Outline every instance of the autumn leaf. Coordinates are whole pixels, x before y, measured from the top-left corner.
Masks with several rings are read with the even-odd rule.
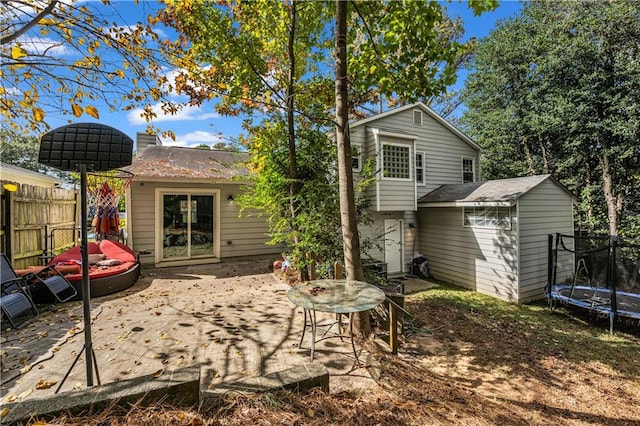
[[[6,407],[1,410],[0,411],[0,418],[4,418],[5,417],[9,414],[10,410]]]
[[[99,113],[97,109],[93,106],[88,106],[86,107],[85,108],[85,112],[89,115],[94,118],[99,119]]]
[[[75,104],[72,104],[72,109],[74,116],[79,117],[83,114],[83,110],[82,109],[79,105]]]
[[[21,58],[27,56],[27,54],[25,50],[20,47],[16,46],[13,46],[11,50],[11,55],[12,59],[16,60]]]
[[[35,388],[39,390],[43,390],[48,389],[55,385],[58,382],[54,381],[47,381],[43,379],[41,379],[36,383]]]
[[[33,117],[36,122],[40,122],[44,120],[45,115],[44,111],[40,108],[33,108]]]

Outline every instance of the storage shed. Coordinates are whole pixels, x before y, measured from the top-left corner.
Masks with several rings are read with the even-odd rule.
[[[418,199],[419,245],[421,253],[428,259],[430,271],[434,278],[506,300],[517,302],[526,302],[544,298],[544,288],[547,281],[547,235],[553,233],[573,234],[573,195],[550,175],[535,176],[442,186]]]

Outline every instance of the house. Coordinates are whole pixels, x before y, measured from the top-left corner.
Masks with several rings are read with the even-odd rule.
[[[50,188],[59,186],[64,183],[63,180],[44,174],[2,162],[0,162],[0,179],[3,183],[24,184]]]
[[[378,240],[385,243],[373,247],[366,256],[385,263],[388,274],[402,274],[410,271],[412,260],[417,253],[426,256],[432,275],[436,278],[507,300],[524,302],[544,297],[543,291],[547,278],[547,234],[557,232],[571,234],[573,230],[573,196],[549,175],[484,182],[478,182],[480,147],[424,104],[416,103],[391,110],[351,124],[350,131],[354,155],[353,160],[354,180],[358,178],[365,161],[372,161],[377,174],[376,182],[367,190],[371,203],[372,223],[360,228],[361,240]]]
[[[547,276],[547,234],[556,232],[573,233],[572,195],[549,175],[484,182],[479,182],[480,146],[421,102],[390,110],[350,124],[354,180],[361,179],[365,164],[371,163],[376,174],[375,182],[367,188],[371,221],[359,227],[364,260],[385,264],[388,275],[409,273],[413,259],[417,253],[424,255],[435,278],[508,300],[523,302],[543,297]],[[135,251],[149,252],[140,261],[158,266],[167,266],[214,262],[235,257],[276,254],[284,251],[282,247],[266,245],[268,229],[265,220],[257,215],[238,217],[239,208],[233,201],[247,183],[241,180],[247,171],[237,165],[246,157],[244,153],[161,146],[154,135],[137,134],[138,154],[128,169],[136,175],[127,191],[129,203],[127,222],[129,240]]]
[[[283,247],[266,245],[268,228],[265,219],[245,212],[239,218],[239,206],[233,201],[247,183],[240,179],[248,172],[242,165],[247,153],[163,146],[154,134],[137,133],[137,153],[131,166],[124,168],[135,174],[126,192],[128,202],[127,215],[127,233],[129,245],[137,252],[141,252],[140,260],[142,264],[150,264],[160,267],[213,263],[225,259],[249,256],[276,255],[282,252]]]
[[[416,238],[419,231],[417,227],[418,199],[443,184],[454,184],[477,181],[479,177],[479,163],[480,147],[465,135],[421,102],[397,108],[350,124],[350,131],[353,154],[354,180],[358,179],[365,161],[372,161],[377,172],[376,182],[368,190],[371,206],[372,223],[360,229],[363,240],[384,240],[384,244],[374,248],[365,255],[385,263],[389,274],[408,272],[415,252],[419,249]]]

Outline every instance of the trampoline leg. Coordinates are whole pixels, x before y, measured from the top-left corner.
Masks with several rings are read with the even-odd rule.
[[[614,333],[613,329],[613,325],[615,313],[612,310],[609,315],[610,319],[610,334],[613,335]]]

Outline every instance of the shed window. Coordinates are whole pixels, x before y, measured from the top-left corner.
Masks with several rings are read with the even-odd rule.
[[[412,163],[410,160],[410,147],[401,145],[389,144],[383,144],[383,178],[388,179],[411,180],[411,167]]]
[[[469,227],[490,228],[494,229],[511,230],[511,207],[465,207],[463,210],[463,214],[464,226]]]

